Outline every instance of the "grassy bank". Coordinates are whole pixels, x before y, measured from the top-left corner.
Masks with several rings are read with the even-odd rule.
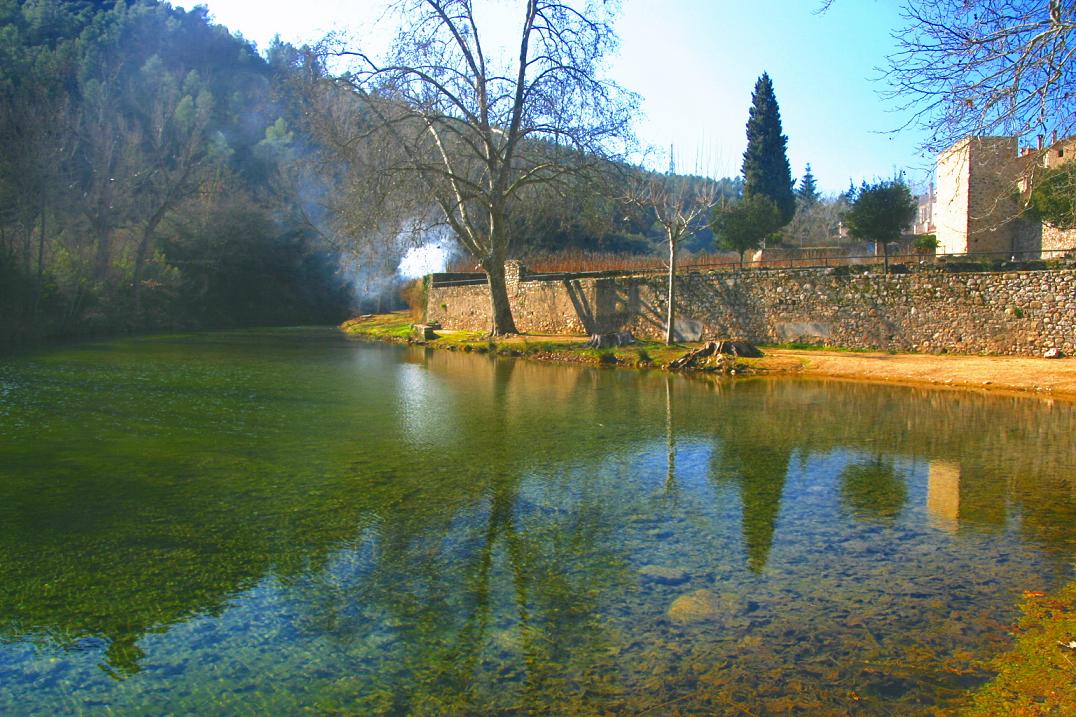
[[[587,346],[587,337],[565,336],[518,335],[491,339],[481,332],[446,330],[437,330],[437,338],[421,342],[426,346],[451,350],[522,357],[595,365],[614,365],[643,368],[666,368],[669,363],[702,345],[697,343],[667,345],[659,342],[640,341],[627,346],[598,349]],[[344,322],[340,327],[346,334],[403,343],[414,342],[411,326],[413,320],[407,312],[365,316]],[[745,373],[765,371],[764,359],[745,359],[737,359],[737,369]]]

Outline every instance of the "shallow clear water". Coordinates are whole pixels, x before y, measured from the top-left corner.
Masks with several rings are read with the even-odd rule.
[[[1046,590],[1072,579],[1076,539],[1076,408],[1071,404],[834,382],[747,379],[733,383],[612,369],[589,369],[349,341],[326,330],[215,333],[116,341],[0,361],[0,714],[672,714],[927,714],[948,708],[988,677],[975,662],[1006,647],[1022,590]]]

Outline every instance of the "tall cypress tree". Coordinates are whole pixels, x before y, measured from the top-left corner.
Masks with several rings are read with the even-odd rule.
[[[800,181],[799,185],[795,190],[796,195],[804,206],[810,207],[816,204],[819,199],[815,177],[813,175],[810,164],[807,163],[804,175]]]
[[[766,72],[757,81],[754,89],[747,127],[747,147],[743,159],[744,196],[761,195],[773,201],[779,209],[782,226],[791,220],[795,212],[795,198],[790,167],[786,152],[787,138],[782,132],[779,108],[774,93],[772,83]]]

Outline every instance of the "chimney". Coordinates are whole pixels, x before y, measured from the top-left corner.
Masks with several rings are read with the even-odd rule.
[[[1055,128],[1052,132],[1052,145],[1057,143],[1058,138],[1057,131]]]
[[[1037,146],[1038,150],[1042,150],[1044,145],[1044,134],[1037,134]]]

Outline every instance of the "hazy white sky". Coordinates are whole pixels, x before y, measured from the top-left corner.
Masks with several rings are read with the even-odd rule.
[[[620,37],[620,52],[607,63],[610,77],[643,96],[643,114],[636,128],[641,140],[658,148],[657,166],[667,166],[669,146],[674,146],[678,171],[727,176],[739,174],[745,143],[745,125],[754,82],[764,70],[770,73],[781,110],[793,175],[801,176],[808,161],[824,192],[843,191],[851,181],[893,176],[894,171],[906,170],[909,181],[920,183],[934,162],[917,151],[920,135],[914,131],[890,132],[905,120],[877,95],[886,85],[873,79],[893,44],[890,35],[900,24],[895,0],[842,0],[823,15],[813,14],[820,0],[624,0],[615,25]],[[275,34],[295,44],[312,41],[331,31],[351,32],[366,50],[377,51],[394,28],[375,24],[385,4],[379,0],[309,0],[304,3],[280,0],[202,0],[215,20],[264,48]],[[501,13],[510,12],[518,0],[491,0]]]

